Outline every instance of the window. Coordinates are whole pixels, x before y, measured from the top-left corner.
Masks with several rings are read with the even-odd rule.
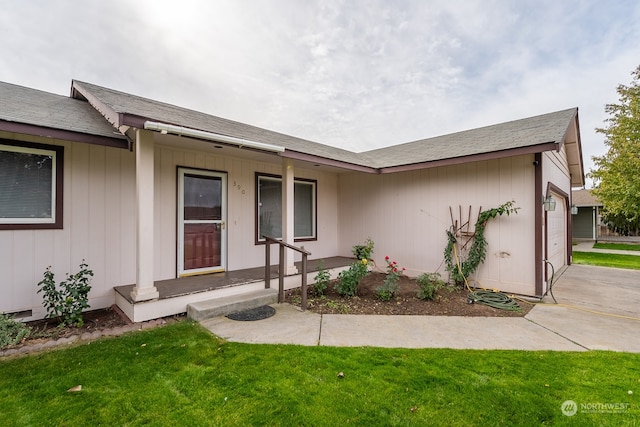
[[[25,143],[0,139],[0,229],[49,229],[62,228],[62,175],[63,147]]]
[[[282,180],[280,176],[262,175],[257,175],[257,241],[264,241],[262,235],[268,235],[277,238],[282,238]],[[316,181],[299,179],[295,178],[294,183],[294,240],[316,240]]]

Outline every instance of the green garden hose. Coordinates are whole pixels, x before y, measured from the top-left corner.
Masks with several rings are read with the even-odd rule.
[[[518,311],[522,310],[515,300],[503,293],[490,290],[475,290],[477,291],[472,291],[468,294],[467,299],[469,303],[477,303],[489,306],[498,309],[513,311]]]
[[[477,303],[489,306],[493,308],[511,311],[520,311],[521,308],[514,299],[499,291],[487,290],[486,289],[473,291],[470,286],[465,275],[463,274],[460,261],[457,252],[457,243],[454,241],[453,248],[457,266],[460,273],[464,279],[465,285],[470,292],[467,297],[467,301],[470,303]]]

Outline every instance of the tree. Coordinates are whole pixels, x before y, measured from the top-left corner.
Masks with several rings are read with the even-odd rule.
[[[631,85],[618,85],[617,90],[619,97],[619,104],[607,104],[604,111],[612,116],[605,121],[607,127],[595,129],[605,135],[605,145],[609,147],[606,155],[593,157],[596,169],[591,171],[590,177],[594,179],[595,188],[593,192],[603,204],[603,214],[604,220],[617,231],[623,234],[638,234],[640,227],[640,66],[632,73],[633,79]]]

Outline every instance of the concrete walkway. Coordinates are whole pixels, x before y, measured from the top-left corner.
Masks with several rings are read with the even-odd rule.
[[[640,353],[640,271],[573,265],[566,269],[552,289],[559,305],[554,304],[550,297],[533,308],[526,317],[505,318],[432,316],[322,315],[302,311],[288,304],[275,304],[276,313],[272,318],[251,322],[241,322],[219,317],[203,321],[203,325],[217,335],[230,341],[249,343],[290,344],[313,346],[364,346],[416,348],[491,349],[582,351],[601,349]]]

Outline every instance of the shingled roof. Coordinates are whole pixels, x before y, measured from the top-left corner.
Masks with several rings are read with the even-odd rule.
[[[22,133],[52,138],[56,138],[115,146],[128,146],[127,138],[103,119],[105,118],[87,103],[79,100],[34,89],[6,83],[0,81],[0,130]]]
[[[420,140],[361,153],[357,153],[188,109],[75,80],[72,83],[72,97],[86,99],[117,127],[124,126],[143,127],[145,121],[154,121],[284,147],[286,156],[291,156],[291,152],[307,156],[333,160],[367,168],[371,171],[382,172],[414,167],[419,168],[449,163],[462,163],[487,158],[496,158],[528,153],[556,150],[560,147],[573,120],[577,118],[577,107],[556,112],[433,138]]]
[[[367,161],[357,153],[276,132],[196,111],[110,89],[87,83],[74,80],[72,84],[72,96],[87,99],[98,109],[117,127],[124,126],[133,126],[141,129],[146,121],[155,121],[189,128],[283,147],[288,150],[331,159],[362,166],[368,166]]]
[[[602,202],[588,189],[582,189],[578,190],[572,190],[572,204],[579,207],[599,206],[603,206]]]
[[[416,141],[370,151],[362,154],[377,168],[382,168],[452,159],[489,153],[503,152],[516,149],[532,148],[532,151],[546,151],[546,149],[535,150],[549,144],[561,144],[564,138],[572,119],[577,115],[577,108],[574,108],[556,112],[475,129]]]

